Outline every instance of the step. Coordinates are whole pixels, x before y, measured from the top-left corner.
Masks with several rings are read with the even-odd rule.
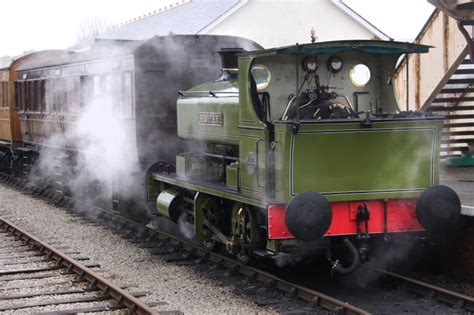
[[[440,91],[440,94],[444,94],[459,93],[467,93],[474,92],[474,88],[468,87],[464,88],[445,88]]]
[[[474,106],[432,106],[428,109],[434,111],[459,111],[470,110],[474,110]]]
[[[437,98],[431,102],[434,103],[438,103],[455,102],[459,103],[462,102],[470,102],[474,101],[474,97],[448,97],[444,98]]]
[[[443,128],[459,128],[470,127],[474,127],[474,122],[466,122],[462,123],[445,123],[443,126]]]
[[[461,78],[459,79],[452,79],[448,80],[447,84],[469,84],[474,83],[474,78]]]
[[[454,114],[450,115],[445,115],[445,119],[453,120],[454,119],[470,119],[474,118],[474,114],[463,114],[459,115]]]
[[[444,159],[456,157],[462,157],[462,155],[460,154],[443,154],[439,156],[441,157],[439,158]]]
[[[469,138],[465,139],[445,139],[440,142],[443,144],[457,144],[461,143],[462,144],[470,142],[474,142],[474,138]]]
[[[456,151],[467,152],[469,150],[468,146],[458,146],[454,147],[443,147],[441,148],[441,152]]]
[[[454,131],[448,132],[450,131],[444,132],[442,133],[443,137],[454,136],[468,136],[473,135],[474,137],[474,130],[469,130],[465,131]]]
[[[461,74],[474,74],[474,68],[468,68],[466,69],[457,69],[454,74],[456,75]]]

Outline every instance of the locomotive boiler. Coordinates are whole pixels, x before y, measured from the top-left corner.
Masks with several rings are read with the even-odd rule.
[[[177,104],[177,136],[194,146],[177,154],[175,160],[156,163],[149,168],[147,177],[148,201],[154,204],[153,213],[179,223],[186,222],[192,225],[195,235],[208,248],[222,247],[245,263],[256,257],[274,257],[295,253],[307,244],[325,251],[333,269],[340,272],[351,272],[361,261],[368,260],[371,242],[403,234],[445,234],[457,226],[460,215],[460,202],[456,193],[446,186],[439,185],[439,153],[443,119],[428,112],[401,112],[394,94],[393,78],[396,63],[401,54],[428,53],[428,46],[397,42],[362,40],[324,42],[247,52],[236,46],[221,50],[222,70],[218,79],[179,92]],[[349,251],[351,259],[343,265],[338,255],[347,256],[345,251]]]

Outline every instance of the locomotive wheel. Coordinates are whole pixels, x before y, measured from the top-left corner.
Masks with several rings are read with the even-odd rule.
[[[241,252],[236,255],[236,256],[239,262],[240,262],[245,265],[250,265],[254,262],[252,258],[252,257],[247,254]]]
[[[213,239],[209,239],[209,240],[202,241],[204,247],[209,251],[215,251],[217,248],[218,242]]]
[[[244,207],[237,210],[236,231],[238,231],[238,236],[240,240],[240,244],[236,245],[239,250],[235,257],[242,263],[246,265],[253,263],[255,258],[252,254],[253,250],[259,247],[262,242],[262,237],[257,224],[255,218],[250,209]]]

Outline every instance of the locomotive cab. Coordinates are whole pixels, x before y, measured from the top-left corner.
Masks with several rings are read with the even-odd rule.
[[[271,53],[257,55],[252,59],[250,81],[255,77],[258,82],[256,90],[252,89],[252,93],[258,93],[261,99],[266,92],[271,98],[270,111],[261,107],[261,103],[253,96],[253,104],[255,112],[260,119],[271,121],[342,119],[359,118],[368,114],[381,117],[399,113],[400,109],[394,94],[394,84],[395,65],[401,53],[418,53],[427,52],[429,47],[425,46],[391,42],[364,41],[348,42],[329,42],[317,44],[287,47],[275,50]],[[270,113],[267,118],[260,115],[264,112]]]

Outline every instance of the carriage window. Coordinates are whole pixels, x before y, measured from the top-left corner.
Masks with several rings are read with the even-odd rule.
[[[8,87],[9,83],[8,82],[4,82],[4,86],[3,101],[4,101],[3,106],[6,107],[9,105],[8,102],[9,101],[8,98],[9,91]]]
[[[30,110],[34,112],[38,112],[39,108],[38,97],[38,81],[32,81],[31,84],[30,88],[31,92],[30,105]]]
[[[10,83],[8,80],[7,82],[5,82],[6,89],[5,92],[5,106],[8,107],[10,106],[10,91],[9,87]]]
[[[94,80],[93,77],[87,76],[81,76],[80,79],[80,104],[81,108],[82,108],[86,107],[91,100],[93,93]]]
[[[37,93],[36,86],[36,81],[30,81],[29,90],[29,96],[30,94],[29,103],[29,108],[28,106],[29,111],[34,112],[36,111],[36,91]]]
[[[53,88],[52,86],[53,93],[52,91],[53,97],[53,111],[57,113],[59,113],[64,106],[66,97],[66,93],[65,92],[66,88],[63,82],[61,81],[63,80],[58,78],[53,80]]]
[[[47,79],[45,80],[44,81],[44,112],[46,113],[50,113],[52,110],[52,101],[51,88],[51,84],[52,80],[51,79]]]
[[[3,102],[2,105],[3,107],[7,107],[8,103],[7,105],[8,97],[8,82],[3,82],[3,87],[2,98]]]
[[[28,99],[27,92],[27,83],[28,82],[24,81],[22,82],[21,83],[21,102],[22,110],[25,111],[27,110],[27,97]]]
[[[55,90],[55,86],[56,80],[54,79],[49,79],[48,81],[49,89],[48,87],[49,100],[48,109],[49,113],[53,113],[55,112],[56,94],[54,88]]]
[[[0,82],[0,107],[5,107],[4,96],[4,82]]]
[[[44,113],[46,111],[45,104],[46,106],[45,95],[45,80],[41,80],[39,81],[38,82],[38,93],[39,111],[40,111]]]
[[[112,90],[112,75],[106,75],[105,78],[105,93],[106,91],[108,95]]]
[[[353,85],[357,87],[364,87],[370,80],[371,76],[371,72],[368,66],[364,64],[360,63],[352,66],[349,72],[349,77]]]
[[[80,88],[79,90],[80,78],[78,77],[69,77],[65,80],[66,84],[67,100],[66,99],[67,107],[67,112],[73,114],[78,114],[80,111]]]
[[[23,108],[25,112],[28,111],[29,100],[28,87],[29,82],[24,81],[22,84],[22,98]]]
[[[120,74],[118,73],[114,73],[113,75],[107,76],[109,85],[107,89],[107,95],[112,104],[111,104],[113,112],[116,115],[120,115],[120,97],[121,81]]]
[[[35,98],[34,107],[36,112],[40,112],[41,110],[41,96],[40,91],[41,83],[38,79],[36,82],[35,80],[34,98]]]
[[[2,82],[0,92],[0,106],[2,107],[6,107],[6,101],[5,103],[6,98],[5,91],[5,82]]]
[[[33,111],[33,89],[33,81],[27,81],[26,84],[26,92],[25,90],[26,98],[25,107],[27,111]]]
[[[21,82],[17,82],[19,81],[15,82],[15,94],[16,108],[21,111],[22,111],[23,107],[22,105],[23,101],[22,96],[22,86]]]
[[[100,76],[94,76],[93,79],[93,91],[94,91],[93,95],[96,96],[100,95],[101,93],[101,80]]]
[[[30,97],[29,92],[29,88],[30,82],[25,81],[24,80],[22,84],[23,86],[23,101],[24,111],[27,112],[29,108],[29,101]]]
[[[132,117],[134,114],[134,112],[132,94],[132,76],[130,72],[125,72],[127,73],[122,74],[122,82],[120,91],[121,91],[120,111],[120,115],[123,117]]]
[[[19,100],[20,94],[20,83],[18,82],[16,82],[14,83],[15,87],[15,104],[16,104],[15,108],[18,109],[20,105],[20,98]]]
[[[45,107],[46,109],[44,110],[48,113],[53,113],[54,111],[54,102],[53,83],[53,79],[48,79],[44,81],[46,82],[44,96],[46,104]]]
[[[2,107],[6,107],[7,101],[6,103],[7,99],[6,82],[2,82],[1,84],[0,99],[0,106]]]
[[[84,87],[87,85],[86,78],[88,77],[84,76],[80,76],[80,83],[79,81],[80,87],[79,85],[80,93],[80,107],[81,109],[85,107],[87,101],[87,97],[86,94],[87,88]]]

